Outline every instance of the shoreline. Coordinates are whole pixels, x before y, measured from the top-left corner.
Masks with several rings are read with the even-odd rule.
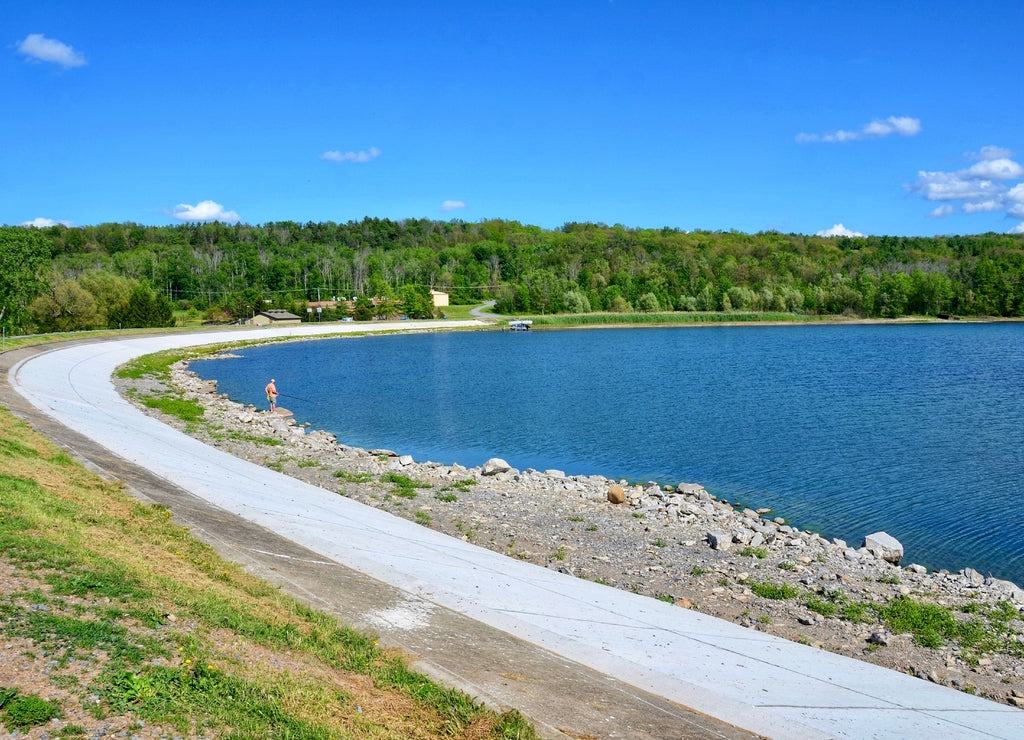
[[[877,556],[883,553],[796,529],[764,511],[741,510],[710,495],[701,485],[685,483],[676,486],[632,485],[598,476],[566,475],[561,471],[516,470],[496,458],[476,468],[417,461],[390,450],[365,450],[339,443],[333,435],[296,424],[286,410],[274,415],[217,394],[215,381],[204,381],[187,369],[187,360],[172,365],[172,389],[203,406],[207,423],[186,433],[242,458],[505,555],[618,588],[642,594],[826,650],[864,660],[1006,703],[1024,707],[1024,623],[1021,619],[1024,591],[1012,583],[984,577],[968,567],[957,573],[929,572],[921,566],[898,567]],[[869,612],[903,598],[952,609],[1011,604],[1015,612],[1008,650],[986,652],[949,642],[937,648],[923,647],[911,635],[894,633]],[[123,395],[130,386],[142,394],[155,391],[151,383],[118,380]],[[145,407],[130,393],[127,398],[147,413],[184,430],[184,424]],[[790,595],[784,598],[764,596],[775,585]]]

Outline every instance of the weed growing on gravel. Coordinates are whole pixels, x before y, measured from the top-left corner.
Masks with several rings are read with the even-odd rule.
[[[862,602],[847,601],[845,599],[841,606],[842,619],[855,623],[870,623],[874,621],[871,615],[871,611],[868,605]]]
[[[380,478],[381,482],[390,483],[394,485],[393,493],[398,496],[404,498],[416,498],[416,488],[432,488],[431,484],[414,480],[407,476],[397,473],[392,472],[384,474]]]
[[[740,551],[739,554],[744,557],[754,557],[758,559],[765,559],[768,555],[767,549],[763,547],[754,548],[754,547],[747,546]]]
[[[443,491],[458,490],[464,493],[469,493],[469,490],[479,482],[474,478],[466,478],[446,484],[441,490]]]
[[[453,503],[457,501],[457,494],[450,492],[439,492],[435,494],[435,498],[440,501],[447,503]]]
[[[797,596],[798,592],[795,587],[785,583],[776,583],[770,580],[764,581],[755,581],[749,580],[747,584],[755,594],[763,598],[775,600],[784,600],[793,598]]]
[[[958,620],[950,608],[939,605],[918,602],[905,596],[901,596],[876,609],[879,617],[893,632],[912,634],[919,645],[935,648],[952,641],[958,643],[962,648],[983,653],[1009,648],[1015,641],[1005,639],[1012,631],[1007,621],[1000,619],[1007,614],[1005,607],[979,611],[980,616],[966,621]]]
[[[176,417],[187,423],[199,422],[204,416],[205,411],[201,405],[194,401],[171,395],[162,396],[148,396],[141,399],[143,404],[150,408],[156,409],[167,415]]]
[[[32,727],[42,725],[63,715],[58,703],[45,700],[36,694],[20,696],[17,689],[8,689],[0,688],[0,716],[5,727],[12,732],[27,730]]]
[[[260,445],[269,446],[284,446],[284,441],[275,438],[245,433],[245,432],[234,431],[227,434],[228,439],[251,442]]]
[[[340,480],[345,482],[357,484],[362,484],[371,482],[373,478],[372,474],[361,472],[355,473],[344,470],[338,470],[334,472],[334,476]]]
[[[827,618],[835,615],[839,611],[843,597],[843,593],[833,590],[827,591],[822,596],[810,595],[805,599],[804,604],[808,609]]]

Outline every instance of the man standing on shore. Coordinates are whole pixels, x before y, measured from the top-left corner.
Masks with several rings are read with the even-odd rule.
[[[275,381],[273,378],[267,385],[265,389],[267,399],[270,405],[270,412],[272,413],[276,411],[276,399],[279,394],[276,388]]]

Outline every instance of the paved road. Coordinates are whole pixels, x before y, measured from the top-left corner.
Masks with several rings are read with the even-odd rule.
[[[163,502],[225,554],[343,620],[379,632],[384,642],[401,646],[417,658],[415,666],[498,707],[519,707],[550,737],[667,738],[748,737],[752,734],[778,738],[889,737],[1024,738],[1020,711],[865,663],[799,645],[655,600],[612,589],[498,555],[214,450],[140,413],[118,396],[109,379],[112,369],[134,356],[181,345],[324,332],[327,326],[127,339],[41,351],[27,350],[3,355],[12,388],[0,388],[0,400],[78,455],[129,481],[139,494]],[[450,327],[474,322],[444,322]]]

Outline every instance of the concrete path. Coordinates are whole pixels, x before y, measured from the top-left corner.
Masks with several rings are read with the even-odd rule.
[[[403,634],[404,644],[423,644],[415,652],[437,674],[481,689],[480,698],[518,707],[515,670],[483,683],[484,665],[475,676],[460,676],[428,652],[445,648],[433,632],[444,631],[451,651],[479,651],[477,662],[489,660],[502,638],[472,625],[479,624],[509,636],[506,650],[531,649],[516,658],[585,677],[536,702],[540,709],[524,709],[549,736],[640,737],[743,737],[731,727],[773,738],[1024,738],[1024,716],[1018,710],[876,666],[800,645],[691,611],[526,564],[436,532],[210,448],[137,411],[117,394],[110,379],[114,368],[134,357],[172,347],[337,332],[341,327],[306,326],[126,339],[52,349],[16,361],[7,375],[11,385],[29,404],[79,435],[79,444],[98,445],[195,498],[180,497],[182,508],[212,506],[205,515],[213,523],[217,513],[273,536],[278,565],[330,571],[302,582],[317,602],[341,580],[372,582],[390,591],[355,620],[387,634]],[[242,539],[235,549],[249,559],[262,555]],[[426,328],[430,322],[403,322],[402,329]],[[576,720],[566,701],[581,705]],[[443,322],[446,327],[475,324],[471,322]],[[366,324],[343,329],[365,332]],[[613,716],[621,705],[625,718]]]

